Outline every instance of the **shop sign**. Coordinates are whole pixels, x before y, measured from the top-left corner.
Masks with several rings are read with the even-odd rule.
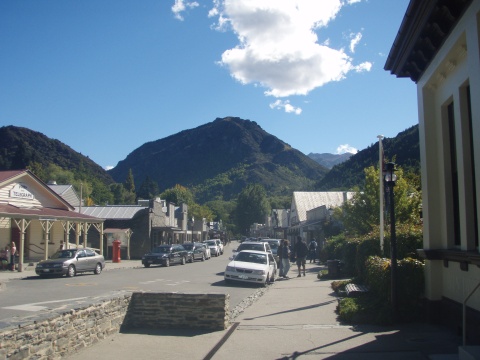
[[[18,198],[28,200],[34,200],[34,195],[29,191],[27,186],[25,184],[19,183],[18,182],[10,191],[10,197],[13,198]]]

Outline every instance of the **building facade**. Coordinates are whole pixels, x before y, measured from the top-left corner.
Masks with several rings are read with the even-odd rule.
[[[0,171],[0,247],[4,249],[8,244],[15,243],[18,254],[18,271],[23,271],[24,263],[46,259],[65,244],[70,243],[74,246],[87,246],[94,247],[98,252],[103,253],[103,247],[101,243],[93,244],[88,236],[89,232],[96,233],[99,238],[103,237],[103,219],[82,214],[76,212],[74,207],[41,180],[28,170],[13,170],[9,171]]]
[[[423,204],[424,236],[423,247],[419,252],[426,260],[426,281],[425,293],[429,318],[450,325],[454,331],[463,334],[469,343],[480,343],[480,259],[478,239],[480,188],[480,101],[480,45],[480,0],[462,0],[411,0],[396,39],[391,49],[385,68],[398,77],[408,77],[417,84]],[[464,305],[466,316],[462,315]]]

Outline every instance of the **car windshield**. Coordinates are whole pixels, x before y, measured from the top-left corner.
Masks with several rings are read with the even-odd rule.
[[[192,250],[193,249],[193,245],[191,244],[183,244],[184,249],[188,250]]]
[[[215,241],[208,241],[206,244],[209,246],[216,246],[217,245]]]
[[[265,251],[265,246],[261,243],[251,244],[247,244],[243,243],[238,247],[237,251],[248,250]]]
[[[170,247],[156,247],[155,249],[154,247],[153,253],[169,253],[170,251]]]
[[[268,242],[272,250],[273,250],[276,249],[274,250],[278,249],[279,243],[277,242]]]
[[[261,264],[267,264],[267,258],[266,254],[260,254],[248,252],[241,252],[235,257],[235,261],[239,261],[246,262]]]
[[[53,259],[63,259],[61,258],[69,259],[74,257],[76,253],[76,249],[71,249],[73,250],[62,250],[57,252],[50,257]]]

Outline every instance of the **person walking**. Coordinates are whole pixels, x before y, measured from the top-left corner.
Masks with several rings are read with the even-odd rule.
[[[10,263],[10,270],[13,271],[15,270],[15,263],[16,247],[15,242],[12,241],[10,249],[10,258],[11,256]]]
[[[317,244],[317,243],[314,238],[310,241],[309,246],[309,257],[310,263],[314,263],[316,262]]]
[[[296,262],[298,269],[298,273],[297,277],[301,277],[301,271],[303,268],[303,276],[306,276],[306,258],[309,252],[307,244],[303,240],[301,236],[297,236],[297,240],[294,247],[294,251],[296,260]]]
[[[287,274],[290,268],[290,252],[289,243],[287,239],[284,239],[282,243],[283,243],[282,250],[280,254],[280,258],[282,269],[282,277],[287,279],[289,278]]]
[[[283,240],[281,240],[279,245],[277,249],[277,255],[279,259],[278,261],[279,277],[283,277],[283,274],[282,257],[281,257],[283,249]]]

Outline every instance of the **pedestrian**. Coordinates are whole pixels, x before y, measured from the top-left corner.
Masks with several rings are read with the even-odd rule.
[[[280,254],[280,258],[282,269],[282,277],[286,279],[290,278],[287,275],[290,268],[290,252],[289,243],[287,239],[284,239],[283,242],[282,250]]]
[[[309,246],[309,257],[310,263],[314,263],[316,262],[317,244],[317,243],[314,238],[310,241]]]
[[[16,247],[15,242],[12,241],[10,249],[10,270],[13,271],[15,270],[15,263]]]
[[[283,268],[282,263],[281,256],[283,249],[283,241],[280,241],[280,243],[277,249],[278,262],[279,276],[279,277],[283,277]]]
[[[306,258],[308,254],[308,248],[307,244],[303,240],[301,236],[297,236],[297,240],[294,247],[294,251],[296,260],[296,262],[298,269],[298,273],[297,277],[301,277],[301,271],[303,268],[303,276],[306,276],[306,268],[305,270],[306,262]]]

